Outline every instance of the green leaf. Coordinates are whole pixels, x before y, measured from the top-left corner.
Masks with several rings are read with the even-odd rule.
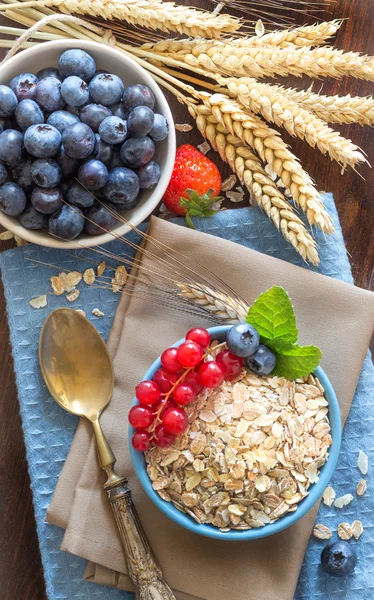
[[[200,197],[196,191],[190,189],[186,189],[189,198],[181,197],[179,202],[181,206],[187,209],[186,218],[187,225],[191,228],[196,229],[192,221],[191,217],[210,217],[216,214],[217,211],[212,209],[212,204],[221,199],[221,197],[212,197],[213,190],[209,190]]]
[[[189,228],[196,229],[193,223],[190,215],[188,211],[185,216],[186,221]]]
[[[303,346],[283,340],[275,339],[266,342],[266,345],[276,354],[277,360],[276,366],[272,374],[284,377],[290,380],[292,380],[306,376],[313,372],[320,362],[322,357],[322,352],[317,346]]]
[[[266,344],[270,340],[284,340],[290,342],[296,342],[298,334],[293,306],[289,296],[285,290],[279,286],[274,286],[259,296],[249,310],[246,321],[256,328],[260,336]]]

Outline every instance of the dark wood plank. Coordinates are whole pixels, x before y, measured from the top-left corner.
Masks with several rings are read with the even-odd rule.
[[[0,538],[2,542],[2,556],[0,562],[0,596],[2,600],[45,600],[45,590],[37,541],[22,433],[14,379],[3,293],[0,285],[0,345],[3,357],[0,373],[0,490]],[[353,270],[356,284],[362,287],[374,290],[374,215],[372,193],[374,186],[374,173],[366,165],[359,170],[362,177],[350,170],[342,176],[338,167],[302,142],[289,139],[296,154],[301,159],[304,166],[317,181],[320,189],[330,191],[334,193]],[[334,3],[320,15],[324,19],[348,17],[337,37],[337,47],[374,54],[374,37],[370,35],[370,26],[374,17],[374,3],[366,0],[342,0]],[[323,93],[363,95],[372,93],[372,84],[357,80],[323,81]],[[367,152],[369,159],[373,160],[374,137],[370,128],[363,129],[358,126],[341,127],[342,133],[351,138]],[[187,122],[186,110],[173,99],[171,101],[176,122]],[[178,143],[201,143],[201,136],[196,132],[178,135]],[[297,85],[307,87],[309,81],[289,80]],[[9,248],[13,243],[0,242],[0,251]],[[207,2],[195,0],[194,4],[207,6]],[[322,84],[315,81],[313,89],[318,90]],[[222,173],[229,173],[226,166]],[[304,21],[302,14],[298,22]]]

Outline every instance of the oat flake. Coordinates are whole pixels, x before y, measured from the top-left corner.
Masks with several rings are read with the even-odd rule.
[[[95,308],[92,310],[92,314],[98,317],[102,317],[105,316],[105,313],[100,310],[101,309]]]
[[[63,279],[59,276],[53,276],[50,278],[51,284],[52,289],[54,293],[54,294],[58,296],[63,294],[65,290],[64,289],[64,284]]]
[[[46,294],[43,294],[38,297],[31,299],[33,300],[28,301],[32,308],[37,309],[39,309],[45,307],[47,304],[47,298]]]
[[[105,261],[102,261],[97,267],[97,273],[98,277],[102,276],[105,270],[106,266]]]
[[[330,539],[332,537],[332,533],[330,529],[326,526],[322,524],[315,524],[313,531],[313,534],[316,538],[324,540]]]
[[[206,141],[204,141],[204,142],[198,145],[197,146],[198,150],[203,154],[206,155],[211,149],[211,148],[210,144]]]
[[[76,289],[73,290],[73,291],[66,295],[66,297],[69,302],[73,302],[79,297],[80,293],[80,291]]]
[[[94,283],[95,281],[95,273],[93,269],[92,268],[88,268],[83,274],[83,279],[86,284],[90,285]]]
[[[175,129],[180,132],[188,132],[192,130],[193,128],[193,126],[187,123],[183,123],[185,124],[175,124]]]
[[[332,486],[328,486],[325,490],[322,496],[324,504],[328,506],[332,505],[335,499],[336,495],[336,493]]]
[[[360,449],[358,458],[357,465],[360,471],[365,476],[368,472],[368,456],[361,450]]]
[[[358,482],[358,483],[356,487],[356,492],[358,496],[363,496],[365,493],[367,488],[367,484],[366,480],[362,479]]]
[[[237,176],[234,174],[232,174],[223,181],[221,187],[221,192],[227,192],[233,189],[237,181]]]
[[[357,540],[359,539],[362,534],[364,529],[363,526],[362,522],[358,520],[354,520],[351,526],[351,530],[354,538]]]
[[[347,494],[337,498],[334,503],[334,507],[338,508],[342,508],[350,503],[353,499],[353,498],[352,494]]]
[[[352,529],[349,523],[345,522],[344,522],[339,525],[337,531],[339,539],[346,540],[352,539],[351,538],[353,534]]]

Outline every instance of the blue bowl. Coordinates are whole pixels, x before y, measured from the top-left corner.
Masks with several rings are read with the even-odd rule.
[[[190,531],[204,536],[221,540],[238,541],[256,539],[272,535],[294,524],[306,514],[318,500],[327,486],[336,466],[340,449],[342,429],[339,405],[333,387],[324,371],[319,366],[313,374],[319,379],[325,390],[325,396],[329,404],[329,417],[331,428],[332,445],[330,446],[328,459],[321,469],[318,482],[310,486],[309,495],[300,502],[296,511],[285,515],[272,524],[267,524],[263,527],[244,531],[231,530],[227,532],[222,532],[215,526],[208,524],[199,524],[190,517],[180,511],[170,502],[164,501],[152,487],[149,477],[146,471],[146,464],[143,453],[135,451],[130,443],[130,452],[135,472],[145,492],[158,508],[173,521]],[[230,326],[219,326],[208,329],[212,339],[225,340],[227,331]],[[152,379],[155,372],[161,367],[160,357],[152,365],[145,375],[144,379]],[[133,428],[129,425],[129,441],[134,432]],[[177,347],[185,341],[184,338],[173,345]],[[137,403],[135,398],[133,404]]]

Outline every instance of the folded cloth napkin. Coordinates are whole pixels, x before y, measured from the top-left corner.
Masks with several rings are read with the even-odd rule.
[[[134,387],[160,352],[181,337],[190,326],[210,324],[153,304],[149,300],[134,295],[121,299],[109,340],[109,348],[114,360],[115,388],[112,400],[102,417],[102,425],[117,457],[118,471],[128,477],[140,518],[167,580],[180,600],[196,599],[213,600],[292,600],[304,554],[317,510],[313,509],[297,524],[270,538],[231,544],[198,536],[179,527],[158,511],[142,490],[134,474],[128,450],[127,429],[127,412],[132,400]],[[227,241],[152,218],[149,229],[150,235],[189,257],[192,265],[198,262],[213,270],[250,303],[261,293],[273,285],[282,285],[289,293],[295,307],[301,343],[312,343],[320,346],[324,354],[322,365],[334,385],[340,404],[343,422],[347,416],[374,326],[374,294],[345,283],[301,268]],[[116,585],[122,589],[133,590],[115,524],[103,488],[105,477],[98,467],[91,431],[83,421],[79,426],[47,516],[47,520],[66,529],[62,548],[96,563],[89,565],[87,575],[91,581]]]

